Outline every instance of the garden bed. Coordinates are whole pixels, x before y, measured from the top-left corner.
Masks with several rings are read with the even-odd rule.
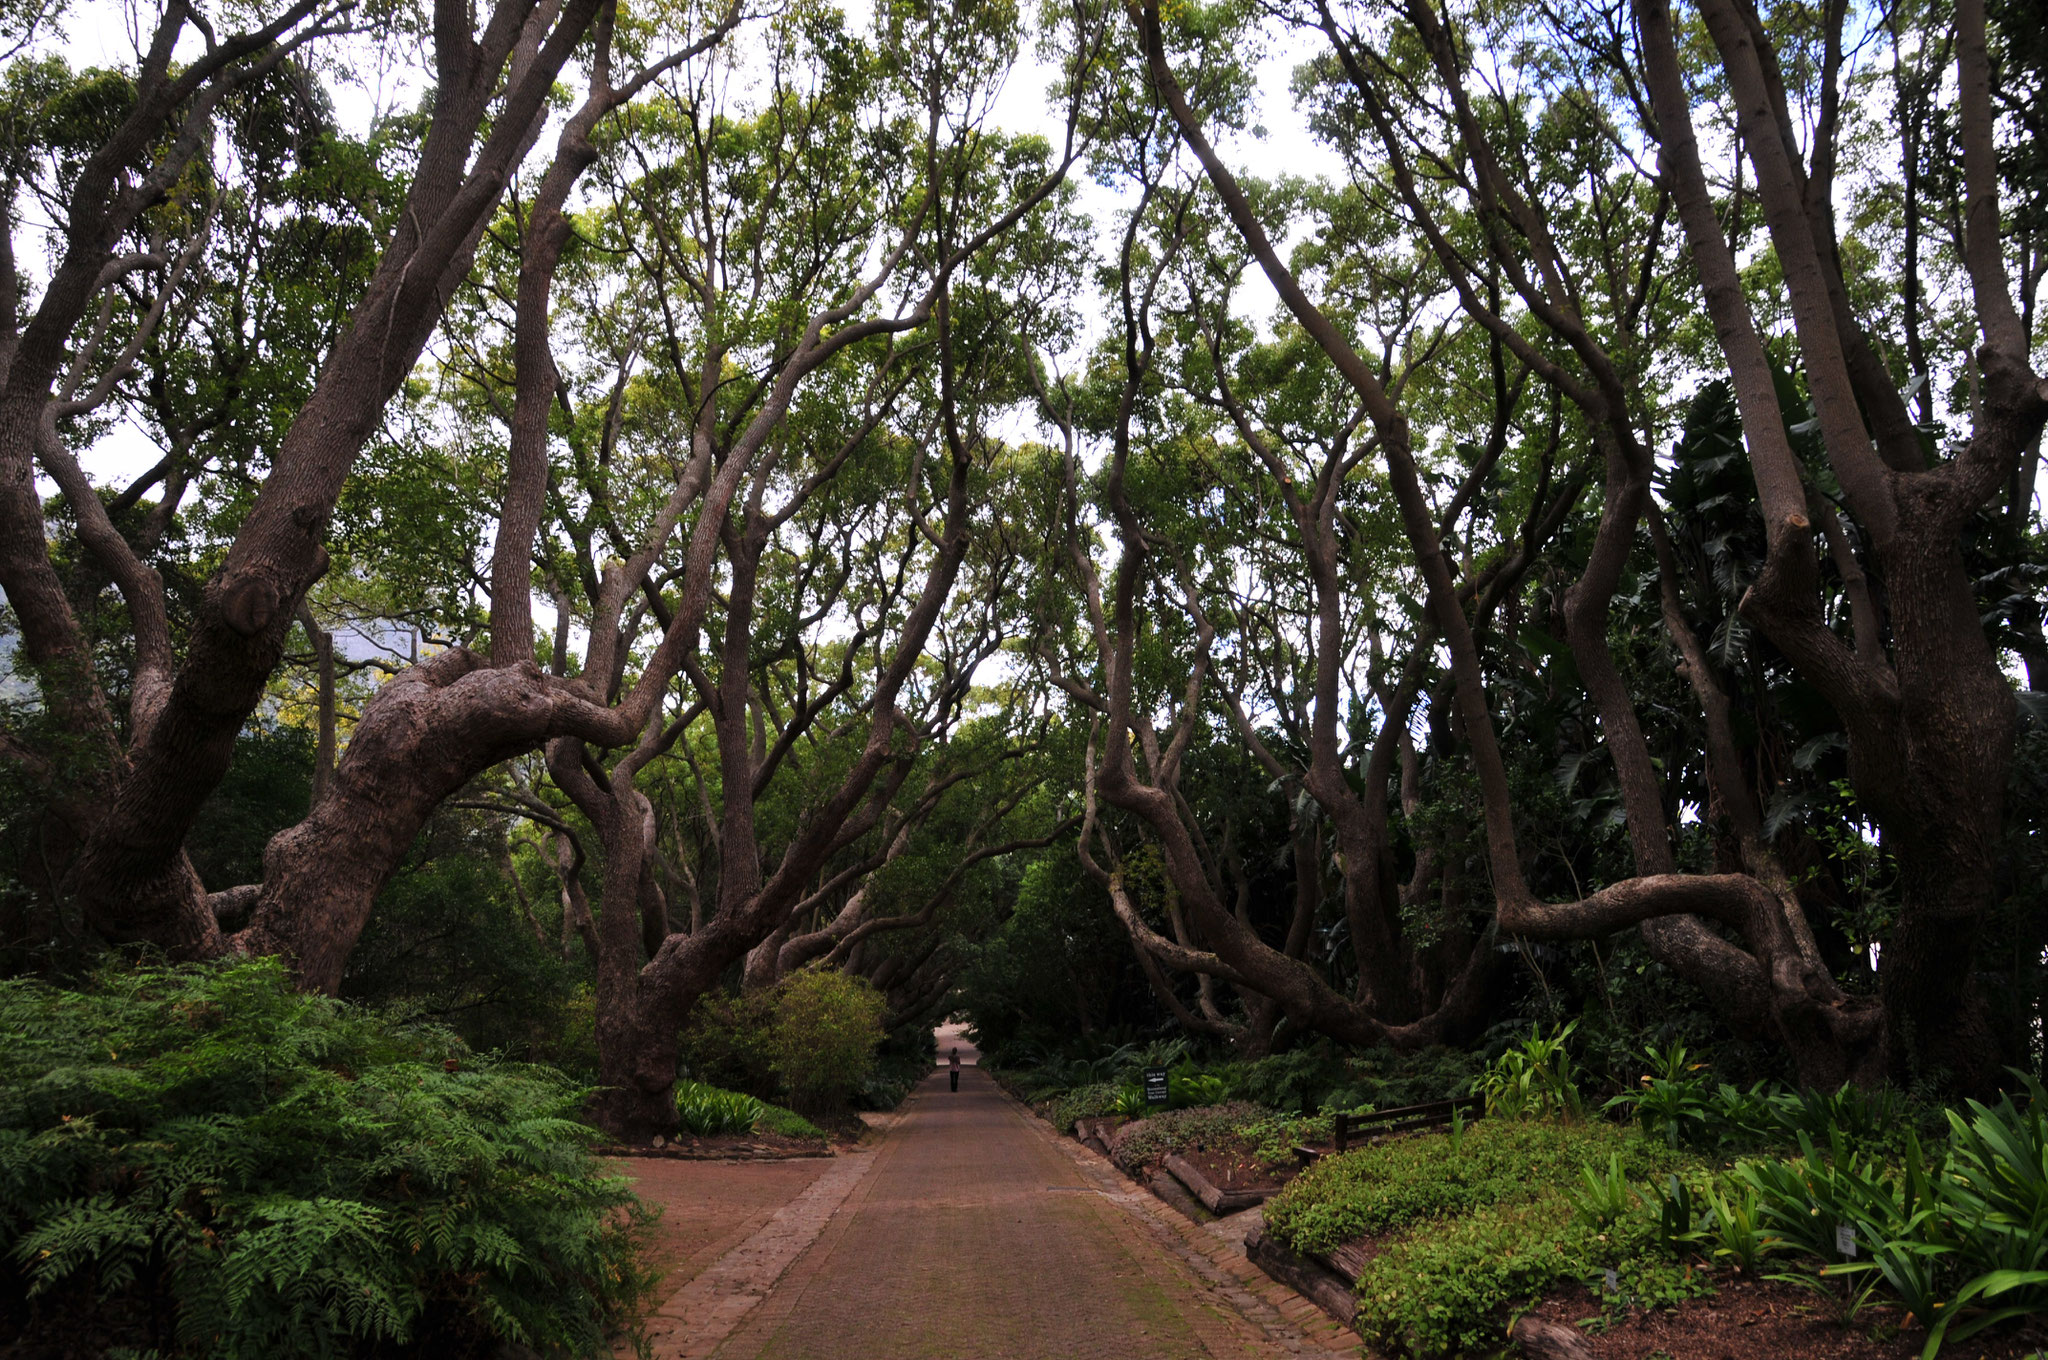
[[[1917,1360],[1926,1336],[1919,1328],[1906,1329],[1904,1316],[1896,1309],[1872,1305],[1846,1324],[1827,1316],[1827,1307],[1809,1289],[1725,1272],[1714,1272],[1714,1294],[1666,1307],[1607,1312],[1592,1291],[1577,1287],[1558,1293],[1531,1311],[1531,1317],[1578,1331],[1587,1360],[1634,1360],[1663,1354],[1677,1360]],[[1942,1352],[1956,1360],[2024,1360],[2048,1349],[2048,1323],[2037,1321],[2019,1330],[1979,1334]]]
[[[1222,1216],[1260,1205],[1281,1187],[1248,1153],[1236,1150],[1216,1150],[1197,1148],[1185,1155],[1170,1152],[1163,1160],[1163,1168],[1184,1186],[1211,1213]]]

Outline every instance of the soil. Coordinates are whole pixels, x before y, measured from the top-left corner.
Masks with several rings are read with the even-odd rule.
[[[1212,1185],[1222,1191],[1264,1190],[1271,1191],[1279,1189],[1285,1181],[1255,1159],[1248,1148],[1236,1145],[1221,1147],[1197,1147],[1182,1150],[1181,1156],[1197,1168]],[[1286,1172],[1283,1177],[1290,1180],[1293,1172]]]
[[[1813,1294],[1797,1286],[1725,1275],[1716,1280],[1716,1295],[1682,1302],[1675,1307],[1634,1312],[1605,1326],[1579,1326],[1596,1360],[1830,1360],[1916,1360],[1927,1337],[1919,1326],[1905,1326],[1901,1310],[1872,1305],[1845,1327],[1825,1316]],[[1943,1347],[1947,1360],[2025,1360],[2048,1348],[2048,1319],[2035,1319],[2019,1327],[2007,1326]],[[1532,1310],[1537,1318],[1571,1327],[1600,1314],[1600,1302],[1587,1290],[1576,1287]]]

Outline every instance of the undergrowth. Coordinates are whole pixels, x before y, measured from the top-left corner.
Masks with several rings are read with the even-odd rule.
[[[828,1137],[823,1130],[797,1113],[781,1106],[764,1103],[754,1126],[756,1131],[786,1138],[825,1141]]]

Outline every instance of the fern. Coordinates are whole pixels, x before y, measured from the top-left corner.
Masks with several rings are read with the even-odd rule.
[[[398,1024],[330,999],[297,994],[276,962],[259,960],[191,968],[107,972],[82,992],[26,981],[0,981],[0,1337],[66,1340],[81,1316],[104,1319],[106,1347],[165,1356],[253,1357],[389,1353],[483,1354],[514,1343],[547,1355],[598,1354],[647,1288],[634,1245],[648,1218],[621,1179],[606,1175],[589,1150],[595,1134],[575,1119],[588,1093],[553,1070],[477,1058],[441,1029]]]

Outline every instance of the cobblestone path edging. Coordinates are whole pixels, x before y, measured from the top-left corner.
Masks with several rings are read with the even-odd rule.
[[[814,1242],[834,1213],[863,1178],[877,1155],[874,1149],[841,1154],[822,1176],[771,1217],[763,1227],[689,1282],[648,1318],[645,1330],[655,1360],[699,1360],[709,1356],[769,1293],[795,1259]],[[633,1350],[626,1347],[619,1354],[631,1357]]]

